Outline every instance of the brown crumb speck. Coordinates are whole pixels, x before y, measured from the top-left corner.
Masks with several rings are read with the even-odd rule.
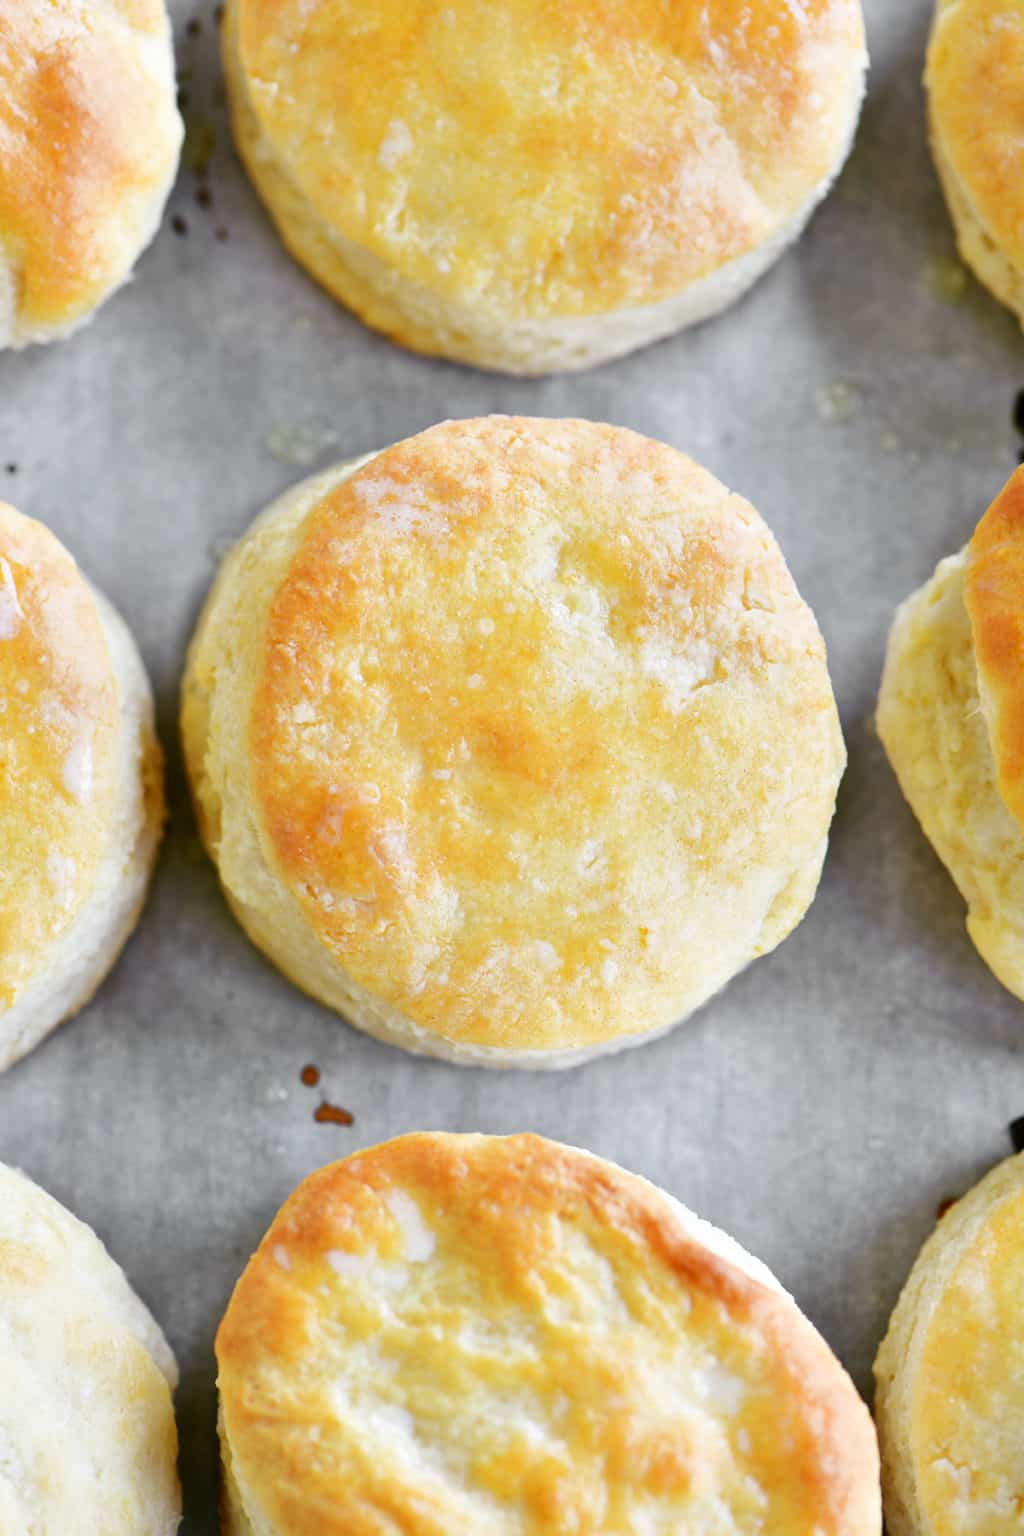
[[[229,233],[226,227],[222,226],[218,226],[215,231],[215,238],[222,243],[227,242],[229,238]]]
[[[186,30],[186,35],[191,38],[199,36],[202,30],[202,25],[201,21],[198,17],[194,17],[187,23]]]
[[[202,185],[196,189],[195,198],[196,203],[201,207],[208,210],[212,204],[212,192],[208,186]]]
[[[319,1068],[314,1064],[310,1063],[303,1066],[300,1075],[300,1080],[303,1085],[309,1087],[314,1087],[318,1085],[320,1081],[320,1073]]]
[[[334,1124],[342,1126],[351,1126],[354,1122],[354,1117],[348,1110],[324,1101],[317,1108],[314,1112],[314,1120],[321,1124]]]
[[[188,235],[188,224],[186,219],[180,214],[174,214],[171,220],[171,226],[175,234],[182,238]]]
[[[939,1204],[936,1210],[936,1220],[941,1221],[949,1211],[957,1202],[957,1197],[945,1197]]]

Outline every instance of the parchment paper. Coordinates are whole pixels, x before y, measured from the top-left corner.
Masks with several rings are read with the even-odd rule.
[[[961,1192],[1009,1147],[1005,1123],[1024,1110],[1024,1010],[993,980],[965,937],[962,903],[904,806],[870,723],[892,608],[963,540],[1018,458],[1011,404],[1024,379],[1024,347],[1017,324],[952,264],[953,241],[927,153],[920,82],[929,0],[867,0],[873,74],[852,163],[802,242],[732,313],[695,331],[585,376],[521,383],[411,356],[370,334],[320,291],[285,255],[235,159],[226,134],[210,1],[172,0],[190,131],[187,159],[162,231],[131,284],[73,341],[0,358],[0,494],[53,526],[133,625],[157,689],[173,814],[151,901],[121,964],[88,1011],[0,1081],[0,1158],[23,1167],[99,1231],[168,1332],[182,1365],[179,1411],[189,1536],[217,1529],[213,1334],[235,1278],[280,1201],[311,1168],[360,1146],[414,1128],[541,1132],[595,1150],[655,1179],[771,1264],[866,1389],[886,1317],[941,1198]],[[303,997],[259,958],[230,916],[198,844],[182,778],[175,717],[185,641],[219,555],[256,512],[302,473],[403,437],[439,419],[493,411],[578,415],[625,424],[684,448],[755,502],[776,533],[825,633],[851,757],[820,895],[798,932],[687,1026],[661,1042],[563,1076],[487,1073],[429,1064],[370,1042]],[[320,1092],[299,1083],[306,1062],[320,1066],[325,1096],[354,1113],[352,1128],[313,1123]]]

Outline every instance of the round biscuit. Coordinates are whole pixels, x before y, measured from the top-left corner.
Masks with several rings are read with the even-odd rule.
[[[0,349],[62,337],[88,321],[97,307],[128,279],[136,260],[155,232],[176,171],[183,130],[177,110],[170,26],[163,0],[0,0]]]
[[[752,508],[679,452],[630,432],[590,422],[495,418],[444,424],[355,465],[341,466],[294,489],[253,526],[224,564],[191,645],[183,696],[183,739],[202,831],[233,907],[255,942],[295,981],[364,1030],[415,1051],[489,1065],[562,1066],[650,1037],[687,1017],[750,961],[774,948],[802,918],[818,883],[844,752],[820,634],[769,532]]]
[[[70,555],[47,529],[0,502],[0,706],[3,728],[3,771],[0,775],[0,1070],[17,1060],[87,1002],[109,971],[135,925],[151,873],[163,820],[162,760],[154,729],[151,690],[134,642],[114,609],[85,581]]]
[[[704,319],[736,300],[795,238],[847,156],[863,93],[866,58],[860,0],[719,0],[713,7],[649,0],[499,0],[321,0],[229,0],[224,23],[224,54],[236,143],[288,249],[325,287],[369,324],[414,349],[504,371],[529,374],[591,366]]]
[[[1024,1504],[1024,1470],[1021,1457],[1024,1424],[1024,1155],[1002,1162],[945,1214],[919,1254],[897,1305],[876,1361],[876,1412],[882,1455],[886,1523],[890,1536],[1018,1536]]]
[[[961,257],[999,300],[1013,309],[1024,324],[1024,15],[1024,0],[938,0],[928,49],[926,78],[932,151],[955,228]]]
[[[310,1176],[283,1207],[236,1287],[216,1340],[227,1531],[234,1536],[366,1536],[391,1529],[428,1536],[471,1530],[478,1536],[535,1536],[557,1530],[739,1536],[782,1530],[789,1536],[880,1536],[877,1446],[867,1411],[834,1355],[762,1265],[648,1183],[586,1153],[533,1136],[493,1137],[412,1135],[357,1153]]]
[[[177,1441],[172,1402],[177,1373],[172,1353],[156,1323],[94,1233],[30,1180],[0,1163],[0,1531],[11,1536],[174,1536],[182,1514],[176,1467]]]

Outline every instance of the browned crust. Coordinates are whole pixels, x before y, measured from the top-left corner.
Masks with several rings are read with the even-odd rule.
[[[778,1434],[777,1464],[770,1446],[759,1466],[791,1484],[797,1466],[801,1513],[786,1536],[867,1536],[879,1530],[877,1450],[866,1410],[830,1351],[788,1298],[759,1284],[701,1244],[661,1193],[610,1164],[532,1135],[499,1138],[422,1134],[397,1139],[326,1167],[309,1177],[285,1203],[237,1286],[216,1340],[224,1429],[240,1481],[259,1501],[254,1515],[283,1536],[370,1536],[384,1530],[383,1507],[409,1536],[446,1531],[443,1512],[416,1501],[407,1488],[367,1472],[365,1485],[353,1487],[319,1449],[315,1426],[292,1418],[273,1386],[317,1370],[317,1339],[330,1349],[330,1303],[320,1300],[328,1250],[356,1253],[388,1239],[380,1224],[381,1195],[394,1188],[412,1191],[424,1208],[460,1225],[467,1241],[478,1243],[505,1282],[511,1267],[527,1279],[544,1264],[549,1221],[594,1222],[613,1231],[654,1286],[664,1306],[678,1287],[679,1307],[705,1299],[729,1336],[756,1336],[771,1362],[773,1397],[769,1442]],[[686,1445],[661,1443],[655,1477],[685,1474]]]
[[[663,300],[771,239],[832,173],[844,148],[861,88],[864,58],[863,20],[858,0],[806,0],[798,7],[748,0],[720,0],[712,11],[653,0],[570,0],[558,6],[507,0],[497,25],[471,0],[445,6],[434,0],[326,0],[312,11],[293,0],[231,0],[227,36],[236,122],[245,124],[246,156],[275,205],[292,249],[316,268],[330,267],[330,239],[339,237],[422,293],[507,319],[597,314]]]
[[[1018,0],[938,0],[928,50],[926,73],[930,119],[937,160],[966,258],[1004,302],[1015,302],[1008,289],[1024,265],[1024,197],[1021,192],[1024,157],[1022,101],[1024,97],[1024,20]]]
[[[0,270],[9,261],[15,286],[15,341],[59,333],[81,320],[126,276],[154,222],[174,170],[181,130],[174,104],[167,15],[159,0],[0,0]],[[167,49],[166,67],[158,75],[147,49],[161,40]]]
[[[973,632],[976,657],[996,763],[1000,795],[1017,820],[1024,825],[1024,467],[1016,471],[982,518],[970,542],[965,597]]]
[[[264,855],[339,973],[417,1026],[460,1045],[545,1050],[583,1047],[674,1024],[799,921],[816,884],[843,754],[822,639],[772,537],[754,510],[678,451],[625,430],[588,422],[495,418],[445,423],[382,452],[328,493],[309,514],[250,659],[253,680],[248,742],[252,791]],[[691,923],[684,938],[667,915],[680,889],[698,901],[707,923]],[[779,915],[763,909],[764,873],[777,880]]]
[[[103,856],[117,777],[118,696],[111,660],[95,598],[70,555],[47,528],[0,502],[0,551],[4,636],[0,641],[0,678],[5,698],[3,772],[0,776],[0,1008],[10,1003],[57,935],[69,926],[86,897]],[[85,799],[76,798],[75,759],[87,763],[80,777]],[[66,860],[64,882],[53,880],[53,859]]]

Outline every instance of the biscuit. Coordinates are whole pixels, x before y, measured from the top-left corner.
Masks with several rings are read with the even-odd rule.
[[[84,579],[71,557],[48,530],[0,503],[0,698],[4,758],[0,786],[0,1070],[19,1059],[88,1000],[109,971],[138,919],[163,821],[162,760],[154,732],[149,684],[133,640],[115,611]]]
[[[756,511],[679,452],[627,431],[591,423],[495,417],[450,423],[299,485],[260,518],[223,565],[191,646],[183,697],[183,739],[202,832],[233,908],[254,941],[298,984],[371,1034],[418,1052],[489,1065],[564,1066],[670,1028],[788,934],[804,914],[817,886],[844,753],[820,632]]]
[[[1004,1161],[948,1211],[922,1249],[899,1300],[876,1362],[876,1414],[882,1451],[885,1516],[889,1536],[1018,1536],[1024,1504],[1024,1362],[1024,1155]]]
[[[927,57],[926,79],[932,152],[955,228],[960,255],[986,287],[1024,321],[1024,143],[1020,130],[1020,102],[1024,93],[1024,3],[1020,0],[938,0]]]
[[[878,705],[877,728],[901,787],[931,844],[955,881],[968,906],[967,927],[976,948],[1005,987],[1024,1000],[1024,794],[1022,752],[1024,726],[1024,471],[1018,470],[984,516],[966,549],[940,563],[932,579],[901,606],[892,627]]]
[[[97,306],[128,279],[135,262],[154,234],[175,175],[183,130],[176,108],[171,32],[163,0],[0,0],[0,349],[63,337],[90,319]]]
[[[713,7],[648,0],[498,0],[330,0],[311,8],[304,0],[227,0],[223,54],[238,149],[289,250],[331,293],[373,327],[412,349],[516,374],[589,367],[705,319],[735,301],[799,234],[844,161],[856,129],[867,58],[860,0],[721,0]]]
[[[402,1137],[319,1170],[305,1181],[282,1208],[235,1289],[216,1341],[227,1536],[369,1536],[393,1530],[421,1536],[657,1531],[710,1536],[784,1530],[788,1536],[879,1536],[878,1450],[868,1413],[838,1361],[765,1267],[649,1183],[595,1157],[534,1136],[492,1137],[425,1134]]]
[[[181,1503],[176,1471],[177,1441],[172,1403],[177,1374],[174,1358],[159,1328],[94,1233],[30,1180],[0,1163],[0,1533],[9,1536],[173,1536],[181,1517]]]

